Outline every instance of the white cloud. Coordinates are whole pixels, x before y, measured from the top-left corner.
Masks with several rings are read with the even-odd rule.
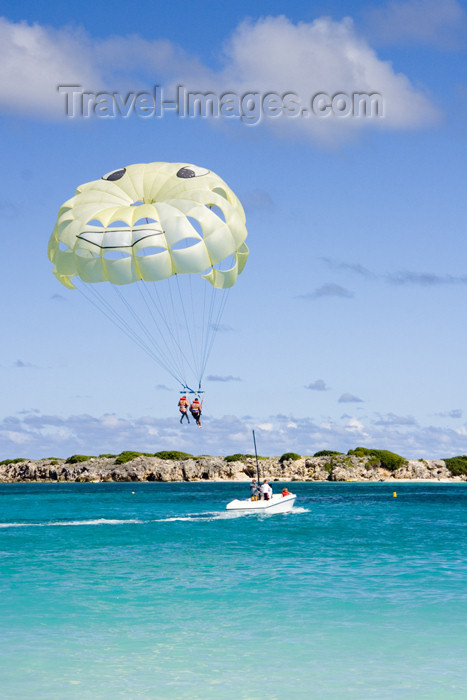
[[[274,424],[272,423],[261,423],[258,425],[258,429],[266,432],[270,432],[274,430]]]
[[[189,73],[197,67],[196,59],[190,61],[178,47],[165,40],[147,41],[138,36],[114,37],[107,39],[95,39],[80,28],[68,27],[57,29],[37,24],[29,25],[26,21],[14,23],[0,17],[0,80],[2,87],[0,94],[0,106],[3,111],[24,114],[31,117],[44,116],[56,119],[65,116],[64,97],[57,92],[57,85],[81,85],[95,91],[104,90],[143,89],[147,83],[148,73],[154,80],[162,72],[167,78],[175,66]]]
[[[461,419],[463,412],[461,409],[452,409],[452,410],[444,412],[440,412],[435,415],[445,418]]]
[[[301,295],[298,298],[309,300],[315,300],[327,297],[351,298],[355,295],[351,291],[335,283],[327,283],[309,293]]]
[[[35,24],[31,26],[25,22],[13,23],[4,18],[0,18],[0,80],[2,87],[0,94],[0,104],[3,110],[15,113],[25,113],[32,117],[38,114],[55,114],[60,102],[56,87],[63,80],[73,83],[83,81],[90,84],[96,77],[93,61],[92,41],[80,30],[65,29],[57,30]]]
[[[306,386],[305,387],[306,389],[318,391],[325,391],[329,389],[329,387],[327,386],[325,381],[321,379],[318,379]]]
[[[347,422],[345,428],[349,432],[356,433],[365,438],[365,439],[369,437],[369,434],[365,430],[364,424],[360,420],[356,419],[358,418],[350,417]]]
[[[336,93],[376,92],[384,96],[385,119],[372,120],[383,128],[408,128],[429,123],[436,117],[436,111],[425,96],[413,88],[406,76],[394,72],[390,63],[379,59],[366,40],[358,35],[350,18],[337,22],[327,18],[320,18],[310,23],[302,22],[295,24],[285,16],[263,18],[254,23],[249,21],[240,24],[226,48],[226,67],[221,75],[222,85],[233,84],[238,92],[255,89],[265,91],[285,92],[292,91],[302,96],[309,96],[322,92],[332,95]],[[329,123],[324,119],[284,119],[289,127],[295,121],[294,130],[319,138],[331,139],[329,131],[332,127],[345,131],[361,127],[366,120],[336,118]],[[278,120],[270,119],[271,126],[278,124]]]
[[[418,44],[432,46],[439,48],[463,48],[467,34],[467,19],[465,11],[457,0],[408,0],[404,1],[392,1],[381,7],[369,9],[365,14],[366,22],[371,35],[381,44]]]
[[[61,119],[65,113],[65,97],[57,92],[57,86],[77,84],[91,91],[152,90],[155,83],[169,87],[181,83],[191,92],[214,90],[218,95],[231,90],[240,95],[253,91],[262,94],[295,92],[307,108],[314,94],[358,93],[381,94],[384,102],[384,117],[374,118],[333,116],[320,117],[309,114],[309,118],[278,116],[263,117],[262,124],[279,134],[332,143],[351,138],[364,127],[371,126],[382,129],[406,129],[430,124],[438,118],[438,111],[420,90],[414,88],[406,76],[395,72],[389,62],[381,60],[365,39],[358,35],[350,18],[338,22],[325,18],[295,24],[282,15],[241,23],[226,43],[223,68],[216,72],[171,42],[160,39],[148,41],[138,36],[114,37],[107,39],[96,39],[77,28],[55,29],[25,22],[15,23],[0,17],[0,78],[2,85],[0,108],[3,112]]]
[[[362,399],[361,399],[354,395],[350,393],[343,393],[338,400],[339,403],[351,403],[362,402]]]
[[[23,445],[29,444],[30,440],[29,436],[25,433],[20,432],[16,431],[5,430],[0,432],[0,438],[2,437],[8,442],[15,446],[18,445]]]
[[[31,363],[22,361],[21,359],[17,359],[13,364],[14,367],[19,368],[36,368],[36,365],[35,365]]]
[[[398,425],[403,426],[412,425],[416,425],[416,419],[412,416],[402,416],[391,413],[389,413],[384,416],[379,414],[377,418],[374,422],[375,425],[382,426]]]
[[[385,278],[388,283],[396,285],[401,285],[412,284],[427,287],[431,287],[443,285],[463,285],[467,284],[467,275],[456,276],[448,274],[428,273],[423,273],[408,271],[399,271],[394,273],[388,274]]]
[[[347,263],[338,261],[327,257],[324,257],[320,259],[329,267],[334,270],[349,272],[356,274],[362,277],[368,279],[372,279],[376,277],[375,273],[369,270],[360,264],[358,263]]]
[[[101,423],[104,429],[116,430],[125,429],[126,425],[126,420],[120,419],[114,415],[107,415],[101,418]]]
[[[359,445],[391,450],[409,458],[440,458],[467,453],[467,424],[461,424],[454,428],[441,428],[437,426],[422,426],[417,423],[390,421],[385,425],[378,424],[374,417],[363,418],[347,415],[338,420],[324,418],[318,423],[311,419],[280,415],[258,418],[241,419],[235,416],[213,417],[206,414],[201,431],[192,426],[180,427],[177,416],[157,419],[153,417],[121,418],[114,416],[97,417],[86,415],[63,417],[34,414],[7,417],[0,421],[0,458],[57,456],[66,457],[76,453],[86,454],[115,453],[129,449],[151,452],[172,448],[195,454],[225,455],[238,452],[253,453],[251,428],[255,427],[259,454],[280,456],[289,450],[308,456],[321,449],[333,449],[345,452]]]
[[[369,281],[382,281],[388,284],[396,286],[411,285],[425,288],[447,286],[463,286],[467,284],[467,275],[454,275],[449,273],[431,272],[423,272],[407,270],[397,270],[393,272],[385,273],[380,273],[371,271],[356,262],[356,264],[341,262],[328,258],[322,258],[325,265],[336,271],[344,273],[350,273]],[[302,298],[317,298],[321,296],[347,296],[352,294],[338,284],[331,283],[324,285],[310,294],[302,295]]]

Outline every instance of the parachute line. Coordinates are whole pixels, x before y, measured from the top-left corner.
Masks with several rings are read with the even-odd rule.
[[[182,310],[185,323],[185,327],[187,332],[188,340],[195,368],[195,373],[198,374],[196,370],[196,365],[195,348],[193,342],[191,330],[188,320],[185,307],[185,303],[180,289],[180,285],[178,275],[174,275],[177,283],[177,288],[181,305]]]
[[[176,373],[176,366],[172,357],[168,351],[161,348],[158,342],[148,330],[147,325],[142,321],[135,308],[132,307],[125,298],[118,287],[114,288],[122,303],[126,308],[129,315],[133,317],[140,328],[149,341],[154,347],[159,355],[161,361],[166,363],[168,367],[172,367],[172,371]]]
[[[138,337],[130,326],[125,321],[108,303],[99,293],[98,291],[90,287],[91,294],[86,293],[82,288],[77,286],[76,289],[97,309],[148,355],[154,361],[161,367],[165,369],[175,380],[180,383],[179,377],[171,371],[170,367],[164,364],[146,343],[142,339]]]
[[[147,290],[153,306],[161,318],[166,329],[170,337],[171,337],[179,359],[180,367],[180,375],[183,379],[183,384],[186,384],[186,381],[184,369],[184,362],[182,350],[176,322],[171,325],[167,316],[166,304],[164,304],[156,284],[150,284],[143,287]],[[173,303],[172,306],[172,318],[174,318],[174,314]],[[160,326],[158,326],[160,332],[162,333]],[[176,333],[178,337],[174,337]]]
[[[149,313],[153,322],[153,327],[159,329],[162,338],[164,338],[162,328],[158,323],[153,313],[153,308],[157,312],[163,323],[173,342],[176,352],[173,356],[173,359],[177,367],[177,373],[182,379],[184,385],[186,381],[183,365],[183,357],[181,353],[180,346],[177,342],[165,316],[164,307],[155,303],[153,297],[151,297],[150,291],[152,287],[151,285],[140,285],[138,289]]]
[[[164,299],[155,283],[137,284],[139,303],[127,299],[124,291],[112,284],[113,293],[120,303],[111,303],[96,285],[75,285],[79,292],[96,308],[161,367],[165,369],[182,387],[188,387],[187,368],[196,381],[200,392],[207,365],[229,296],[230,290],[209,289],[204,280],[199,280],[203,285],[203,291],[194,288],[191,278],[184,291],[177,274],[175,282],[172,277],[166,281]],[[171,324],[167,317],[167,312],[173,320]],[[202,323],[198,328],[197,319]],[[188,293],[191,299],[185,299]]]
[[[204,360],[201,373],[200,380],[200,387],[213,346],[215,338],[220,326],[220,322],[225,309],[230,291],[230,288],[223,296],[217,314],[216,319],[212,325],[212,331],[211,336],[210,343],[207,349],[203,354]]]

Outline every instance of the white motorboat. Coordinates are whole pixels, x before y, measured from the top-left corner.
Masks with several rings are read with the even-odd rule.
[[[245,500],[236,499],[230,502],[226,506],[226,510],[232,511],[253,512],[263,512],[268,514],[283,513],[292,510],[296,498],[296,494],[288,493],[287,495],[275,494],[268,500],[258,500],[254,501],[250,499],[243,499]]]

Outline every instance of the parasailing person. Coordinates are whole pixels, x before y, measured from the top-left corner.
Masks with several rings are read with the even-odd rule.
[[[198,427],[202,428],[201,422],[202,400],[201,403],[197,397],[193,401],[190,406],[190,412],[196,423]]]
[[[180,421],[181,424],[182,422],[184,417],[186,417],[188,424],[190,423],[188,415],[188,411],[189,403],[186,397],[187,396],[182,396],[178,402],[179,410],[181,414]]]

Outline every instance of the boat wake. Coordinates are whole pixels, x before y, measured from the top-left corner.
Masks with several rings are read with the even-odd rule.
[[[18,522],[6,523],[0,523],[0,528],[38,527],[57,527],[74,526],[107,525],[134,524],[140,524],[146,521],[135,519],[128,519],[124,520],[99,518],[99,519],[80,520],[72,521],[49,521],[38,523],[22,523]]]
[[[282,513],[277,513],[265,511],[245,510],[233,511],[227,511],[227,513],[221,515],[225,518],[242,517],[246,515],[249,516],[254,516],[262,518],[268,518],[274,515],[288,516],[301,514],[310,512],[310,510],[306,508],[300,507],[294,507],[290,510]]]
[[[81,526],[121,525],[144,524],[183,521],[206,521],[218,519],[229,519],[237,515],[221,512],[210,512],[208,513],[198,513],[176,516],[170,516],[161,518],[145,519],[109,519],[105,518],[65,521],[25,522],[18,522],[0,523],[0,529],[13,528],[23,528],[58,527]]]
[[[210,512],[193,513],[189,514],[150,519],[113,519],[103,518],[79,520],[61,521],[29,522],[18,522],[0,523],[0,529],[13,528],[21,528],[28,527],[32,528],[49,527],[95,526],[110,525],[136,525],[154,523],[187,522],[208,522],[218,520],[229,520],[238,518],[247,515],[253,515],[263,517],[269,517],[270,514],[259,512],[237,511],[208,511]],[[280,515],[296,515],[310,512],[308,509],[301,507],[294,507],[289,511]]]
[[[302,507],[294,507],[288,514],[290,515],[307,513],[311,512],[310,509],[309,509]]]
[[[157,519],[151,522],[173,522],[178,521],[203,522],[207,522],[215,520],[223,520],[238,517],[238,513],[234,513],[222,511],[213,511],[209,512],[195,513],[182,516],[174,516]]]

